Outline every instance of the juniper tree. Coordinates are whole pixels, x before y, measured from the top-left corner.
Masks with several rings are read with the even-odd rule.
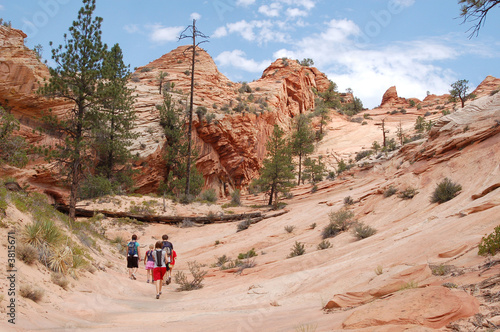
[[[95,0],[83,0],[83,7],[79,10],[77,19],[69,29],[69,36],[65,35],[65,44],[52,49],[52,58],[56,64],[56,68],[49,68],[51,77],[39,91],[43,95],[55,98],[61,98],[73,104],[65,114],[58,118],[50,114],[45,116],[46,123],[55,132],[60,134],[61,140],[55,147],[54,156],[63,164],[70,187],[70,194],[69,209],[70,219],[74,220],[78,189],[86,163],[89,159],[90,133],[93,124],[91,115],[91,111],[99,105],[98,84],[101,74],[102,62],[107,46],[101,42],[101,28],[102,18],[93,16],[95,8]]]
[[[23,137],[13,136],[13,132],[20,129],[19,121],[12,115],[8,112],[0,105],[0,164],[3,162],[18,167],[22,167],[26,165],[28,161],[27,152],[27,145],[25,140]]]
[[[135,118],[133,90],[127,88],[127,82],[130,74],[129,67],[124,64],[122,51],[119,45],[115,44],[110,51],[105,54],[102,65],[102,79],[98,85],[98,92],[99,104],[93,109],[94,133],[94,147],[96,151],[98,172],[110,180],[116,172],[116,166],[125,164],[133,158],[128,148],[132,144],[132,140],[138,136],[132,132]],[[125,175],[121,171],[120,176]]]
[[[295,130],[292,135],[291,146],[293,155],[298,156],[299,159],[298,164],[298,183],[300,186],[302,171],[302,162],[304,157],[310,154],[314,151],[314,139],[315,139],[313,131],[311,127],[309,118],[305,114],[301,114],[296,118],[295,125]]]
[[[292,188],[292,181],[295,177],[293,172],[294,168],[291,151],[289,144],[284,136],[284,132],[275,124],[273,131],[273,133],[266,145],[268,154],[268,156],[264,159],[260,177],[257,181],[257,185],[260,185],[263,190],[268,192],[269,196],[269,205],[273,205],[273,198],[276,205],[279,193],[286,193],[291,186]]]
[[[472,96],[467,94],[469,87],[468,85],[469,81],[464,79],[455,82],[451,84],[451,90],[449,90],[452,99],[455,100],[457,99],[455,98],[459,98],[461,102],[462,108],[465,106],[465,101],[471,98],[471,97]]]

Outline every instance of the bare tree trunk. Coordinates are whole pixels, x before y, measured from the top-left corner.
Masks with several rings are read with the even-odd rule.
[[[191,81],[191,92],[190,99],[189,116],[188,135],[188,139],[187,174],[185,194],[187,197],[190,192],[190,184],[191,162],[191,155],[192,143],[191,139],[192,135],[191,130],[192,132],[192,119],[193,109],[194,87],[195,64],[196,50],[196,28],[195,26],[196,20],[193,20],[193,41],[192,58]]]

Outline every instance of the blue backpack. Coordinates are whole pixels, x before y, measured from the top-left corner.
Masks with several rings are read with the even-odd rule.
[[[132,256],[137,255],[137,251],[136,242],[134,241],[132,241],[128,243],[128,256]]]

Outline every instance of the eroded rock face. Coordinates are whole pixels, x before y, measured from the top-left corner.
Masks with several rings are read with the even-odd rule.
[[[397,91],[396,86],[392,86],[383,95],[381,103],[379,107],[382,108],[401,108],[410,107],[410,100],[412,100],[416,104],[420,103],[420,100],[416,98],[412,98],[408,99],[400,97],[398,95]]]

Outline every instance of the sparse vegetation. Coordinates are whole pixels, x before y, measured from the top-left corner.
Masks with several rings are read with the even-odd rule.
[[[240,206],[241,204],[241,193],[239,189],[235,189],[231,194],[231,206]]]
[[[32,265],[37,259],[38,258],[38,254],[37,249],[30,245],[26,245],[21,243],[16,248],[16,256],[22,261],[28,265]]]
[[[384,191],[383,195],[385,198],[389,197],[397,193],[398,189],[391,185]]]
[[[317,249],[320,250],[324,250],[332,247],[332,244],[327,240],[323,240],[318,244]]]
[[[348,197],[345,197],[343,201],[344,203],[344,205],[353,205],[354,203],[354,201],[351,196],[346,196]]]
[[[418,194],[418,192],[415,188],[411,187],[407,187],[405,190],[401,191],[398,195],[398,197],[404,200],[411,199]]]
[[[51,274],[51,279],[53,283],[59,286],[65,290],[67,290],[69,283],[68,279],[66,278],[64,274],[55,272]]]
[[[334,237],[340,233],[348,230],[351,225],[354,221],[354,213],[345,208],[335,212],[331,212],[329,215],[330,223],[323,229],[322,234],[323,239]]]
[[[445,178],[438,184],[433,193],[431,197],[431,203],[443,203],[452,199],[462,190],[462,185],[452,182],[449,178]]]
[[[216,203],[217,201],[217,194],[215,190],[216,189],[210,188],[205,190],[200,194],[200,198],[202,201],[206,201],[212,203]]]
[[[305,246],[304,244],[297,241],[296,241],[293,247],[292,248],[290,253],[287,258],[290,258],[298,256],[305,254]]]
[[[174,277],[175,282],[180,286],[178,290],[181,291],[189,291],[199,289],[203,287],[202,283],[207,272],[202,270],[200,264],[194,261],[189,261],[188,266],[189,270],[193,278],[192,280],[188,280],[188,277],[181,271],[177,271]]]
[[[357,223],[354,227],[353,231],[353,235],[359,240],[367,238],[375,234],[376,233],[376,229],[375,229],[370,226],[363,223]]]
[[[400,291],[408,290],[410,289],[414,289],[419,287],[417,282],[413,281],[409,281],[400,288]]]
[[[290,225],[288,225],[284,227],[285,231],[288,233],[292,233],[294,231],[295,227],[296,226]]]
[[[248,251],[245,253],[241,253],[238,255],[238,259],[241,260],[254,257],[258,255],[257,254],[255,251],[255,248],[252,248],[252,249]]]
[[[489,255],[493,256],[498,252],[500,251],[500,225],[496,227],[495,227],[494,231],[490,234],[482,238],[478,246],[479,252],[478,250],[478,255],[486,256]]]
[[[26,284],[22,284],[19,289],[19,293],[22,297],[30,299],[35,302],[40,302],[43,297],[44,293],[43,289],[42,289],[38,287],[33,287],[32,285]]]

